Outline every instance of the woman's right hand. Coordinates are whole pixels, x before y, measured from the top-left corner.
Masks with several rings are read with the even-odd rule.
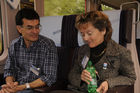
[[[88,70],[83,70],[81,76],[81,80],[82,80],[88,84],[90,84],[89,80],[90,81],[92,81],[92,76],[91,78],[90,72],[86,71]]]

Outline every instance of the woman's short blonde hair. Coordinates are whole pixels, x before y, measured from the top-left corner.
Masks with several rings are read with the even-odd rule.
[[[103,12],[99,11],[92,11],[90,12],[89,12],[79,15],[76,17],[76,21],[75,25],[77,29],[80,29],[84,24],[91,23],[94,27],[100,31],[104,31],[106,28],[105,41],[109,41],[111,39],[112,33],[112,28],[111,23],[107,15],[106,16]]]

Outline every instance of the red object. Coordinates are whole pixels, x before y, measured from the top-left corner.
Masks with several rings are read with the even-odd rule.
[[[85,14],[86,12],[86,0],[85,1]]]

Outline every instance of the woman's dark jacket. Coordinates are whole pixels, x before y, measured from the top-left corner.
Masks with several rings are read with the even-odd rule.
[[[110,40],[107,44],[106,52],[105,53],[101,59],[94,65],[98,73],[100,78],[99,78],[98,82],[100,82],[107,81],[109,85],[109,88],[111,88],[115,86],[122,85],[130,85],[134,84],[136,77],[134,69],[133,60],[132,62],[130,51],[127,50],[127,49],[120,45],[115,42],[116,41]],[[70,84],[68,85],[68,89],[72,90],[78,93],[87,93],[87,84],[83,81],[81,79],[81,74],[84,69],[81,64],[83,58],[86,54],[90,59],[90,47],[89,49],[88,45],[85,45],[81,46],[78,52],[78,55],[76,60],[75,61],[74,66],[70,72],[69,76],[69,80]],[[103,69],[103,64],[106,63],[107,63],[107,69]]]

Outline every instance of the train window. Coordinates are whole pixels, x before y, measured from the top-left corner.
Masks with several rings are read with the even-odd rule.
[[[113,8],[103,4],[101,4],[102,9],[103,11],[108,10],[113,10]]]
[[[3,50],[2,37],[2,22],[1,9],[1,2],[0,4],[0,55],[1,55]]]
[[[44,5],[45,3],[44,8],[45,8],[44,11],[44,15],[47,16],[51,16],[62,15],[66,15],[77,14],[85,12],[85,0],[44,0]]]
[[[34,10],[34,0],[21,0],[20,3],[20,9],[27,7],[29,8],[33,8]]]

